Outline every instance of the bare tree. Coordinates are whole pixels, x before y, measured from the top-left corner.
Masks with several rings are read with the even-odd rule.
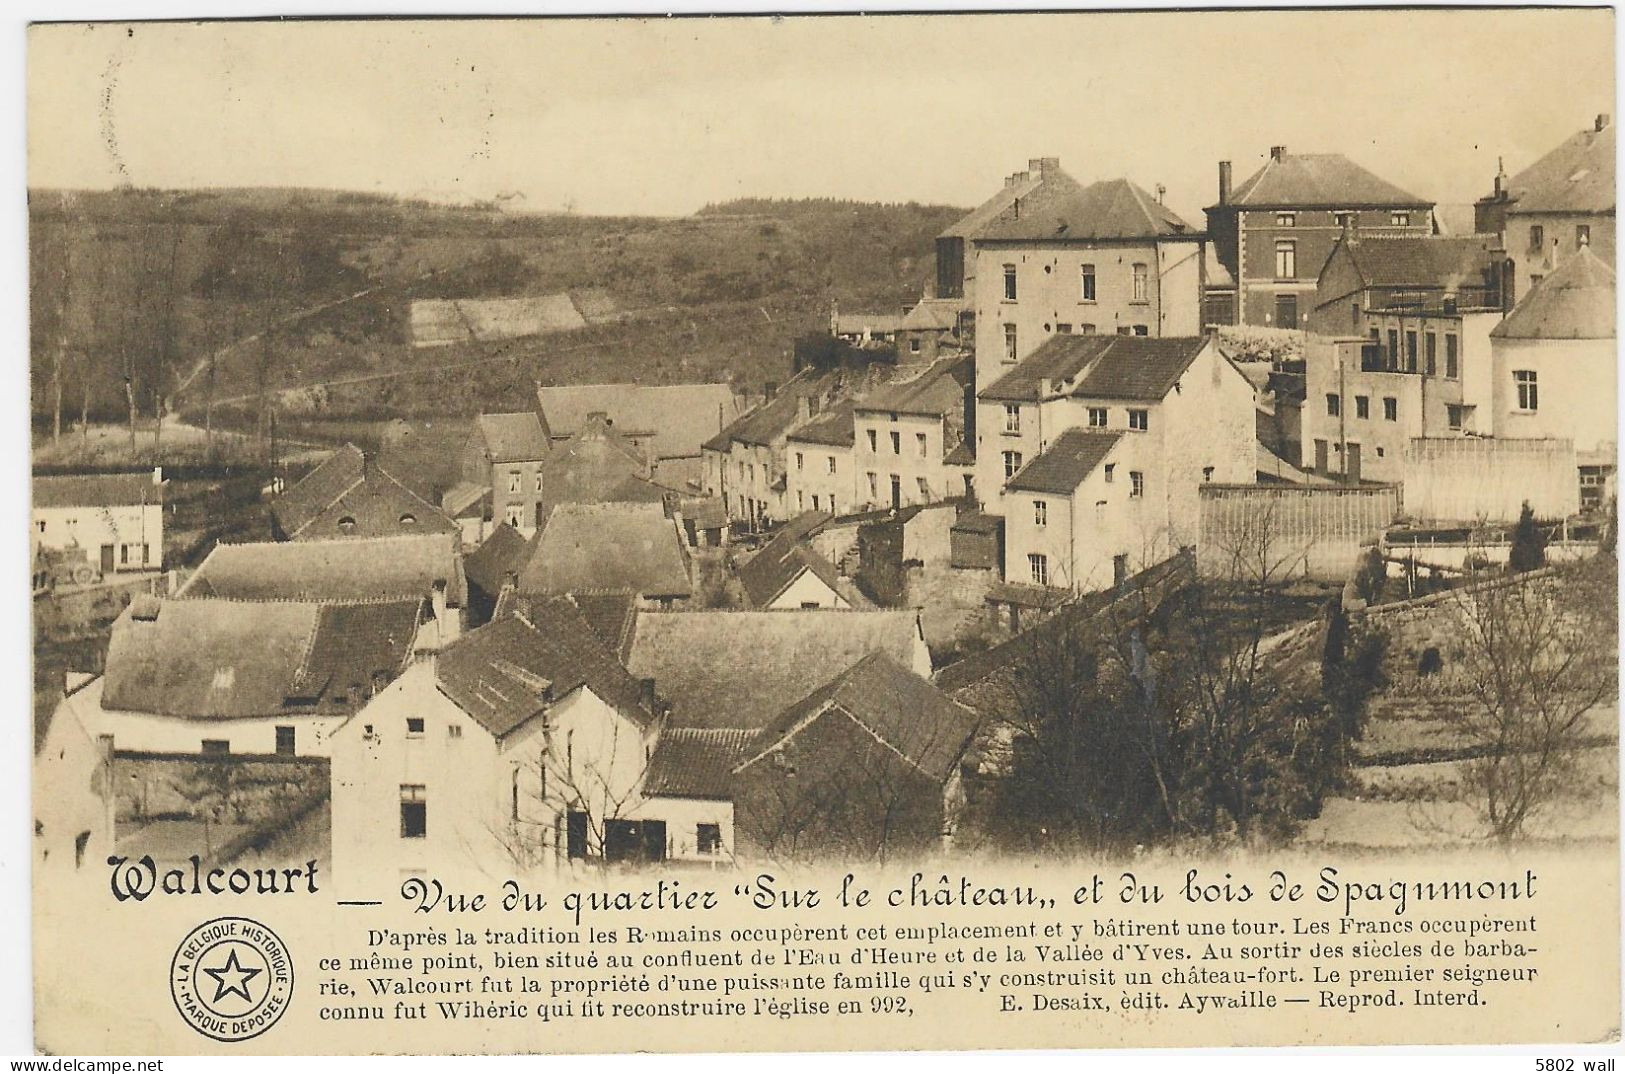
[[[1449,717],[1473,758],[1464,765],[1464,790],[1476,814],[1493,837],[1507,842],[1521,835],[1527,822],[1551,802],[1564,783],[1573,755],[1590,737],[1585,717],[1617,692],[1616,560],[1602,553],[1584,562],[1462,587],[1451,594],[1462,660],[1455,673],[1468,701],[1451,708]]]

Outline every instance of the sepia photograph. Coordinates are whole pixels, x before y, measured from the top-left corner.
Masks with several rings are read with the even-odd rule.
[[[1620,1042],[1615,39],[1611,7],[35,22],[27,28],[26,299],[32,697],[29,752],[34,1052],[46,1055],[416,1054],[1475,1044]],[[108,996],[80,973],[94,953],[130,986]]]

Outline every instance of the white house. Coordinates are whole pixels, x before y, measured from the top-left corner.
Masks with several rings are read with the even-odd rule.
[[[34,478],[32,491],[34,540],[43,551],[82,548],[90,566],[104,576],[127,571],[154,571],[162,569],[164,482],[160,468],[147,473],[101,474],[67,476],[43,476]]]
[[[1094,591],[1196,542],[1199,526],[1199,487],[1206,482],[1250,483],[1257,478],[1253,386],[1208,338],[1080,337],[1055,338],[978,395],[978,489],[991,490],[987,510],[1004,515],[1006,580]]]
[[[839,589],[839,575],[833,564],[804,542],[832,517],[820,512],[808,511],[789,521],[769,543],[738,568],[738,575],[752,607],[765,610],[783,610],[825,608],[851,608],[851,603]]]

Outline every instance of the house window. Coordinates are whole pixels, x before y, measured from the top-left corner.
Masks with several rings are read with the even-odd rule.
[[[1006,264],[1003,268],[1004,292],[1004,300],[1013,302],[1017,300],[1017,279],[1016,266],[1012,264]]]
[[[1007,323],[1004,327],[1004,361],[1011,364],[1017,360],[1017,330],[1016,325]]]
[[[1294,227],[1296,223],[1296,212],[1276,212],[1276,225],[1279,227]]]
[[[1203,482],[1207,483],[1212,481],[1215,471],[1215,466],[1206,466],[1202,468]]]
[[[1095,266],[1091,264],[1082,264],[1080,270],[1081,291],[1080,295],[1081,301],[1092,302],[1096,300],[1096,281]]]
[[[919,337],[911,337],[909,341],[909,349],[911,353],[919,354],[921,347],[921,343]]]
[[[1532,251],[1542,251],[1544,247],[1544,233],[1542,225],[1531,225],[1529,233],[1529,249]]]
[[[1043,527],[1047,526],[1047,502],[1042,500],[1036,500],[1033,502],[1034,512],[1034,524],[1038,527]]]
[[[1447,419],[1449,428],[1453,431],[1463,431],[1465,424],[1465,406],[1447,403]]]
[[[1579,470],[1580,504],[1582,510],[1590,510],[1598,508],[1602,505],[1606,481],[1604,468],[1595,466],[1581,466]]]
[[[1022,467],[1022,453],[1014,451],[1004,451],[1002,455],[1005,479],[1009,481]]]
[[[801,452],[795,452],[795,462],[797,471],[802,471],[804,468],[804,454]]]
[[[1095,324],[1091,323],[1083,323],[1078,325],[1078,329],[1077,334],[1084,335],[1092,335],[1096,334],[1097,328]]]
[[[1011,434],[1019,434],[1021,430],[1021,413],[1019,405],[1006,404],[1004,408],[1005,417],[1004,432]]]
[[[1145,324],[1136,324],[1132,326],[1132,334],[1136,336],[1145,337],[1149,335],[1149,326]]]
[[[1108,412],[1106,407],[1088,407],[1087,412],[1087,419],[1089,427],[1100,428],[1106,427],[1108,423]]]
[[[1407,372],[1416,372],[1418,367],[1418,333],[1413,330],[1407,330],[1405,334],[1405,368]]]
[[[295,727],[287,725],[280,725],[275,727],[275,751],[277,755],[290,756],[295,755]]]
[[[1034,585],[1049,585],[1049,577],[1046,554],[1028,553],[1030,576]]]
[[[1388,341],[1388,357],[1390,369],[1398,369],[1400,360],[1399,341],[1399,334],[1397,329],[1389,329],[1387,333]]]
[[[931,499],[931,493],[928,481],[925,477],[916,477],[918,493],[922,502],[929,502]]]
[[[827,457],[827,473],[833,475],[837,473],[837,461],[835,456],[831,455]]]
[[[928,442],[926,433],[916,433],[917,454],[923,458],[927,456],[928,452]]]
[[[1144,476],[1142,472],[1138,471],[1130,471],[1129,475],[1131,488],[1130,494],[1130,498],[1142,498],[1144,493]]]
[[[1526,412],[1534,412],[1538,410],[1538,387],[1536,371],[1526,370],[1515,370],[1513,376],[1517,394],[1517,409]]]
[[[541,493],[543,490],[543,474],[539,471],[535,474],[534,489],[535,493]]]
[[[1336,393],[1326,393],[1326,412],[1328,416],[1333,417],[1341,416],[1340,396]]]
[[[1339,211],[1334,213],[1334,221],[1337,227],[1342,228],[1351,227],[1355,225],[1357,221],[1357,214],[1351,211]]]
[[[226,755],[230,753],[230,740],[204,739],[201,743],[201,752],[206,755]]]
[[[1278,240],[1275,244],[1275,278],[1285,280],[1296,279],[1296,242],[1291,240]]]
[[[510,782],[510,816],[513,821],[520,821],[521,775],[521,770],[517,765],[511,769]]]
[[[1396,397],[1384,397],[1383,402],[1384,418],[1388,421],[1397,421],[1398,415],[1398,401]]]
[[[1459,341],[1457,336],[1453,334],[1445,334],[1445,377],[1455,379],[1459,377]]]
[[[1135,263],[1132,267],[1132,302],[1141,303],[1148,301],[1148,269],[1145,263]]]
[[[1130,430],[1144,431],[1148,430],[1149,412],[1145,409],[1131,409],[1127,410],[1128,418],[1128,426]]]
[[[508,480],[508,493],[519,493],[521,489],[521,475],[520,471],[509,471]]]
[[[406,732],[408,738],[422,738],[425,733],[425,719],[422,717],[408,717],[406,720]]]
[[[447,732],[448,738],[454,739],[458,739],[462,738],[463,728],[461,724],[453,723],[448,723],[447,728]]]
[[[1575,241],[1577,247],[1586,246],[1590,245],[1590,227],[1586,224],[1576,225]]]
[[[1095,505],[1095,518],[1098,523],[1106,519],[1107,500],[1098,500]]]
[[[424,785],[402,784],[400,788],[400,829],[402,838],[424,838],[426,834],[426,789]]]
[[[891,448],[894,455],[900,455],[901,451],[900,444],[901,444],[900,433],[896,431],[891,431],[890,436]]]
[[[1104,466],[1103,473],[1103,478],[1105,483],[1113,483],[1115,471],[1115,464],[1108,463]]]
[[[701,854],[714,855],[720,853],[722,848],[721,825],[714,823],[698,823],[696,827],[696,851]]]
[[[120,562],[121,566],[128,565],[129,561],[129,554],[130,546],[127,544],[120,544]]]
[[[878,496],[878,490],[877,475],[871,471],[867,476],[869,499],[872,504]]]
[[[878,449],[877,431],[870,428],[867,432],[868,448],[871,453],[875,453]]]
[[[1355,399],[1356,408],[1355,415],[1357,419],[1366,419],[1370,417],[1369,397],[1364,395],[1357,395]]]
[[[1396,211],[1391,213],[1390,220],[1391,226],[1401,227],[1410,225],[1411,219],[1411,213],[1404,211]]]
[[[1057,322],[1056,329],[1057,334],[1066,335],[1071,335],[1073,326],[1069,323],[1063,322]]]
[[[1436,333],[1428,332],[1425,338],[1425,363],[1424,368],[1426,375],[1434,377],[1437,373],[1437,348],[1438,338]]]
[[[505,510],[505,517],[508,524],[518,529],[522,524],[523,510],[521,506],[517,505],[509,505]]]

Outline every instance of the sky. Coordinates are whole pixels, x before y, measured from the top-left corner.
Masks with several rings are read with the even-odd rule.
[[[1233,160],[1238,183],[1262,164],[1273,144],[1304,152],[1341,152],[1407,190],[1443,202],[1469,202],[1489,189],[1499,155],[1514,172],[1614,105],[1613,22],[1608,10],[1341,11],[654,19],[35,25],[28,36],[30,187],[312,186],[458,199],[519,194],[528,210],[675,215],[738,196],[819,196],[973,206],[1033,157],[1054,156],[1079,181],[1126,176],[1148,189],[1166,185],[1168,205],[1200,224],[1200,209],[1215,200],[1217,161]]]

